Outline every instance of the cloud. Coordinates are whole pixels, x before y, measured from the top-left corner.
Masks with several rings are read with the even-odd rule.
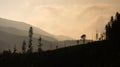
[[[59,35],[63,35],[68,36],[75,38],[79,38],[81,34],[86,33],[88,36],[88,38],[92,37],[90,35],[91,33],[96,31],[96,29],[101,32],[102,31],[104,30],[104,25],[109,21],[109,17],[115,14],[116,11],[120,11],[119,5],[120,1],[120,0],[85,0],[18,0],[20,1],[16,0],[9,1],[7,0],[0,0],[0,4],[4,3],[0,7],[1,11],[0,12],[2,16],[15,20],[19,20],[24,21],[28,23],[36,26],[44,30],[53,34]],[[6,7],[10,9],[4,9],[2,7]],[[3,1],[5,2],[2,2]],[[2,10],[2,13],[1,12]]]
[[[109,21],[110,17],[111,16],[115,14],[116,12],[115,6],[111,5],[92,5],[88,7],[87,7],[81,12],[76,16],[76,20],[78,23],[76,24],[80,26],[78,27],[83,29],[81,31],[87,34],[89,39],[90,37],[91,39],[91,33],[94,33],[94,35],[97,29],[99,32],[100,33],[104,32],[104,28],[107,22]],[[81,33],[79,32],[78,32],[79,34]]]
[[[91,5],[87,6],[89,5],[83,7],[77,6],[71,6],[55,5],[43,5],[35,6],[31,12],[29,16],[28,18],[27,16],[27,20],[38,27],[53,34],[62,35],[70,36],[76,38],[80,36],[80,35],[84,33],[88,34],[88,39],[89,38],[92,36],[89,36],[91,33],[96,31],[97,30],[101,32],[104,31],[104,27],[107,22],[108,21],[110,16],[114,15],[114,14],[116,10],[115,11],[115,6],[111,5],[108,5],[104,4],[102,5]]]

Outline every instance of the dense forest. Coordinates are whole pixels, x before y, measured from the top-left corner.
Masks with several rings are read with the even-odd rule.
[[[43,40],[41,39],[43,38],[39,37],[38,42],[38,48],[37,52],[33,52],[32,40],[33,36],[34,32],[33,34],[34,29],[31,27],[30,26],[29,33],[29,43],[27,46],[26,41],[23,40],[22,48],[22,52],[18,53],[16,52],[17,50],[16,46],[13,48],[14,50],[12,53],[11,50],[7,50],[0,54],[0,66],[3,67],[119,67],[120,65],[120,45],[119,41],[120,35],[119,31],[120,27],[120,14],[117,12],[114,18],[113,15],[110,20],[106,26],[105,27],[106,32],[105,33],[105,38],[103,38],[103,36],[97,41],[86,43],[85,44],[86,36],[84,33],[81,37],[83,41],[83,44],[81,45],[80,46],[79,41],[80,40],[76,41],[78,45],[74,46],[71,46],[54,50],[43,51],[41,48],[42,44],[43,45],[41,41]],[[58,46],[55,47],[58,48]]]

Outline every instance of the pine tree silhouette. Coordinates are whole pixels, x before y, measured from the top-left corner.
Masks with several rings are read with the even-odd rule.
[[[33,30],[32,26],[31,28],[30,26],[29,33],[29,44],[28,49],[28,53],[32,53],[33,49],[32,42]]]
[[[106,30],[106,39],[109,40],[113,40],[117,41],[120,37],[120,31],[119,33],[120,25],[120,15],[117,11],[115,18],[114,19],[112,15],[110,22],[109,21],[105,28]]]

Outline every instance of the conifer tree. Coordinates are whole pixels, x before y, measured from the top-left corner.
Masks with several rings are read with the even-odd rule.
[[[110,20],[106,26],[105,28],[106,30],[106,39],[109,40],[115,40],[115,41],[120,38],[120,31],[119,33],[120,25],[120,15],[117,11],[115,18],[113,18],[113,15]]]
[[[33,33],[33,29],[34,28],[30,27],[29,32],[29,42],[28,49],[28,53],[32,53],[33,49],[32,43],[33,39],[32,41]]]

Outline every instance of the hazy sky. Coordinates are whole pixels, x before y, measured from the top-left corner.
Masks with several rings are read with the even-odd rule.
[[[110,16],[114,15],[116,11],[120,12],[120,0],[0,0],[0,17],[14,20],[21,21],[31,24],[40,28],[52,34],[57,35],[63,35],[75,38],[79,38],[81,34],[85,33],[86,35],[87,33],[88,38],[92,38],[91,34],[95,34],[95,32],[97,29],[100,33],[104,31],[104,27],[105,25],[109,20]]]

